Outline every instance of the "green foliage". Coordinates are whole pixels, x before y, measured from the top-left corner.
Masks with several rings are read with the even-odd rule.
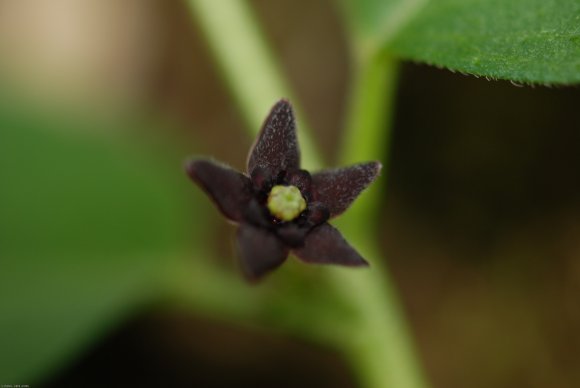
[[[102,334],[114,323],[154,296],[155,275],[183,245],[185,227],[183,210],[184,200],[177,179],[185,181],[178,166],[168,171],[121,142],[97,136],[87,124],[74,125],[42,119],[29,112],[25,114],[0,113],[0,230],[1,259],[0,264],[0,375],[6,383],[26,382],[32,383],[71,357],[97,336]]]
[[[362,2],[349,2],[351,11],[346,15],[357,20],[351,24],[357,27],[358,35],[362,40],[358,43],[366,46],[371,39],[374,43],[373,48],[378,51],[386,49],[404,59],[426,63],[476,75],[528,83],[565,84],[580,82],[580,2],[572,0],[435,0],[427,2],[415,0],[385,2],[366,0]],[[391,18],[383,16],[390,8]]]

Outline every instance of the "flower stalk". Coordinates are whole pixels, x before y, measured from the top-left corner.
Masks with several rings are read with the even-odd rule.
[[[376,211],[385,192],[386,170],[375,185],[363,193],[361,197],[337,223],[344,233],[373,265],[373,272],[351,274],[335,270],[328,275],[338,291],[357,289],[357,294],[343,292],[342,299],[350,299],[350,304],[357,307],[360,329],[344,344],[355,370],[367,387],[380,388],[397,387],[428,388],[415,352],[413,341],[400,304],[396,289],[378,246],[376,237],[362,231],[359,225],[373,220],[369,228],[376,231],[377,224]],[[347,163],[363,155],[387,163],[398,70],[398,62],[386,53],[362,60],[358,65],[353,86],[351,104],[344,136],[340,162]]]

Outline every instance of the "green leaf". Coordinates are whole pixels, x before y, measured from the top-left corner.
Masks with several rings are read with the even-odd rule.
[[[29,112],[25,115],[0,112],[0,300],[0,372],[3,382],[33,384],[73,357],[88,344],[111,328],[115,323],[155,297],[156,276],[185,244],[186,216],[193,214],[186,208],[182,183],[190,188],[178,164],[167,169],[150,156],[116,137],[107,138],[95,135],[96,125],[52,123]]]
[[[359,25],[364,22],[369,24],[365,31],[376,34],[373,39],[381,44],[373,46],[376,50],[387,49],[404,59],[422,62],[471,74],[526,83],[559,84],[568,84],[580,82],[580,1],[574,0],[433,0],[423,6],[411,7],[418,2],[414,0],[400,1],[397,10],[410,10],[399,14],[396,25],[389,30],[388,37],[380,27],[387,29],[385,16],[377,21],[369,17],[359,20]],[[360,7],[371,2],[377,14],[383,14],[385,7],[380,1],[366,0],[362,3],[352,2],[353,6]],[[366,14],[373,14],[367,9]]]

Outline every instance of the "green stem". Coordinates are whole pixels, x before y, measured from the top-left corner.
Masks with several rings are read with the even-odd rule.
[[[329,283],[335,294],[355,312],[353,327],[348,331],[342,330],[347,323],[336,321],[339,335],[328,335],[329,340],[346,354],[363,382],[370,388],[421,388],[425,387],[393,286],[380,261],[377,246],[367,233],[371,228],[361,228],[369,219],[378,202],[380,191],[375,189],[364,193],[365,198],[358,201],[358,205],[349,210],[342,223],[344,232],[365,257],[371,258],[372,269],[358,271],[326,267]],[[264,116],[274,101],[283,96],[292,98],[299,119],[303,116],[270,52],[256,21],[246,2],[237,0],[189,0],[188,4],[207,39],[228,86],[241,109],[250,130],[255,134],[259,129]],[[380,158],[387,146],[388,136],[384,123],[389,122],[396,74],[396,63],[388,57],[380,56],[364,62],[357,72],[350,119],[346,134],[347,146],[342,159],[343,163],[358,162],[372,158]],[[305,124],[301,119],[299,136],[302,148],[303,164],[308,168],[318,168],[322,165]],[[327,305],[316,306],[322,316]],[[316,321],[312,315],[309,320]]]
[[[382,176],[376,184],[362,194],[355,204],[338,221],[342,232],[363,255],[371,261],[371,270],[354,273],[339,271],[331,273],[331,279],[336,285],[337,290],[343,290],[343,299],[350,299],[351,304],[357,308],[359,319],[356,335],[345,344],[352,361],[366,386],[379,388],[396,387],[420,388],[428,386],[424,380],[405,319],[398,301],[398,296],[385,264],[380,255],[375,236],[370,236],[368,231],[377,229],[368,225],[369,220],[376,220],[376,210],[384,193],[386,170],[384,168]],[[385,164],[388,158],[389,143],[397,76],[397,61],[385,55],[378,55],[365,61],[359,66],[354,84],[350,114],[346,131],[341,163],[348,164],[377,158]]]

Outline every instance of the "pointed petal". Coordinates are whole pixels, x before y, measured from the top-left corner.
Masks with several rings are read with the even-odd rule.
[[[381,162],[369,162],[342,168],[322,171],[312,175],[315,199],[326,206],[330,213],[330,218],[334,217],[345,211],[361,192],[371,183],[376,179],[382,167]]]
[[[280,100],[272,109],[263,126],[249,154],[247,168],[250,176],[257,167],[259,167],[266,171],[270,171],[273,175],[277,175],[281,171],[291,169],[298,169],[300,162],[300,155],[295,128],[295,120],[292,108],[290,104],[287,100]]]
[[[251,280],[256,280],[281,265],[286,259],[288,254],[288,250],[280,240],[272,233],[267,230],[258,228],[248,225],[243,225],[239,228],[237,236],[238,248],[242,269],[247,278]]]
[[[251,182],[249,178],[227,166],[219,164],[209,160],[192,160],[186,166],[186,170],[191,179],[196,183],[210,196],[224,216],[233,221],[241,222],[244,210],[251,198]]]
[[[313,229],[306,237],[304,246],[301,248],[293,249],[293,253],[302,260],[309,263],[334,264],[349,266],[368,266],[368,264],[355,249],[351,247],[348,243],[342,236],[339,231],[329,224],[325,223]]]

